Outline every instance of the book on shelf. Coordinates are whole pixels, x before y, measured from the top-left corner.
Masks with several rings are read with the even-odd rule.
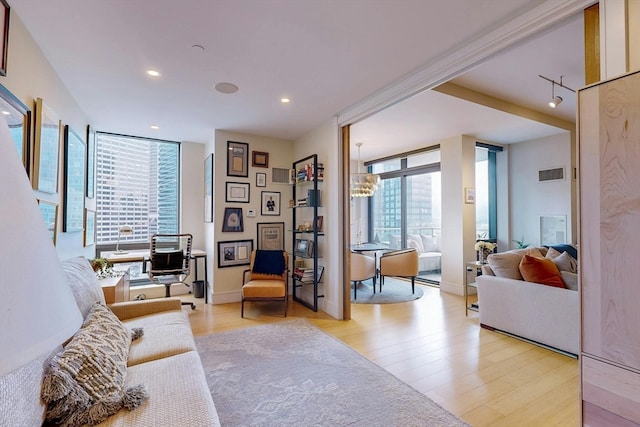
[[[295,268],[292,274],[292,277],[297,280],[304,282],[313,282],[314,270],[313,268]],[[324,266],[317,266],[317,272],[318,278],[317,282],[321,281],[324,269]]]

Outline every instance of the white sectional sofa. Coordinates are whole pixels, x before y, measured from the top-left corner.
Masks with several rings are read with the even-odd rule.
[[[493,254],[488,257],[488,264],[482,267],[482,275],[478,276],[476,282],[478,289],[479,319],[482,327],[501,331],[574,355],[579,354],[580,332],[579,293],[577,289],[577,275],[569,271],[560,271],[563,281],[573,289],[549,286],[526,281],[521,277],[517,278],[518,265],[528,250],[524,249],[505,252],[501,254]],[[546,248],[541,248],[540,251],[546,253]]]

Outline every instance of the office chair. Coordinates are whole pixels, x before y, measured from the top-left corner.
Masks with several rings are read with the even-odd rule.
[[[193,239],[191,234],[156,234],[152,236],[150,246],[150,268],[148,272],[148,276],[153,283],[164,285],[166,290],[165,297],[170,297],[170,288],[173,283],[181,283],[187,286],[191,286],[184,282],[190,273],[192,242]],[[190,305],[192,310],[195,310],[195,304],[188,302],[182,302],[182,305]]]

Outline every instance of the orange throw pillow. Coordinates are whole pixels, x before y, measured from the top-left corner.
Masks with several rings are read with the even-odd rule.
[[[519,269],[525,281],[542,284],[555,287],[566,288],[561,276],[560,272],[555,264],[552,260],[544,258],[539,258],[528,255],[524,255],[519,265]]]

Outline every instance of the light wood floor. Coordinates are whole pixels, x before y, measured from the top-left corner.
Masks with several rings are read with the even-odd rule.
[[[423,286],[425,294],[421,299],[410,303],[377,305],[356,304],[352,306],[352,321],[338,321],[322,313],[316,313],[295,302],[289,302],[288,318],[306,317],[319,327],[342,341],[372,361],[406,382],[473,426],[577,426],[579,422],[579,384],[577,360],[501,334],[479,328],[477,313],[471,312],[468,318],[464,315],[463,297],[442,293],[435,287]],[[281,321],[280,307],[267,303],[259,304],[245,303],[245,319],[240,318],[240,303],[204,306],[204,299],[192,299],[198,305],[195,311],[185,308],[189,313],[194,334],[201,335]]]

